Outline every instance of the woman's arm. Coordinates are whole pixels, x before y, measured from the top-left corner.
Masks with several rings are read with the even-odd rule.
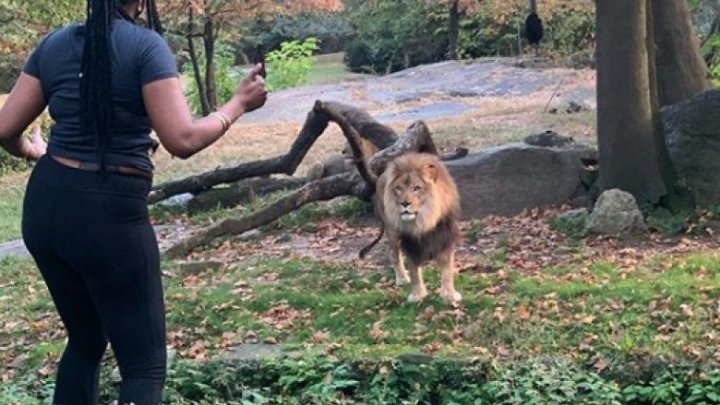
[[[173,155],[185,159],[204,149],[213,143],[225,133],[226,128],[222,121],[214,116],[208,116],[194,121],[181,87],[179,79],[175,78],[168,78],[149,83],[143,87],[143,99],[154,130],[163,146]],[[218,110],[233,122],[245,113],[261,107],[265,102],[267,95],[264,80],[260,75],[261,67],[256,65],[238,88],[233,98]]]
[[[32,143],[22,135],[26,128],[40,115],[47,105],[39,79],[22,72],[20,76],[0,111],[0,145],[12,155],[33,160],[39,159],[45,151],[44,142],[36,140]]]

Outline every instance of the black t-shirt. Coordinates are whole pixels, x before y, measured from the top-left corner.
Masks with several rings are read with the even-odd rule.
[[[114,22],[111,36],[114,124],[110,131],[110,142],[107,152],[107,163],[113,165],[130,166],[152,171],[153,166],[148,153],[152,146],[150,135],[151,127],[142,96],[142,87],[150,82],[171,77],[177,77],[178,73],[175,59],[165,40],[158,33],[119,19]],[[80,113],[80,78],[84,40],[84,26],[76,23],[59,29],[44,38],[29,58],[24,68],[24,72],[39,79],[54,122],[49,139],[48,154],[84,161],[94,162],[97,158],[95,137],[81,132]]]

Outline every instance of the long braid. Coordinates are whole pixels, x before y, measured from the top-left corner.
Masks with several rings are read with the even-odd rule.
[[[80,87],[82,123],[84,132],[93,135],[96,139],[98,156],[101,172],[105,172],[106,162],[106,152],[110,139],[109,131],[113,123],[112,92],[111,46],[110,35],[112,21],[117,5],[116,0],[88,0],[85,41],[82,65],[82,74]]]
[[[118,16],[122,18],[128,17],[121,8],[130,0],[87,0],[87,17],[85,27],[86,32],[82,65],[82,73],[80,86],[81,104],[81,123],[84,133],[93,135],[96,139],[98,159],[101,173],[106,171],[106,152],[110,142],[110,131],[113,126],[114,114],[112,102],[112,72],[111,33],[113,20]],[[149,28],[162,34],[162,29],[156,5],[155,0],[144,0],[146,5]]]
[[[148,28],[157,32],[162,35],[164,31],[160,19],[155,0],[145,0],[146,12],[147,12]]]

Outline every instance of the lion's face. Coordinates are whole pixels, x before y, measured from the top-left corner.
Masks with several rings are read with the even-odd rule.
[[[418,236],[434,228],[442,218],[448,215],[456,215],[459,211],[459,198],[455,184],[444,165],[437,156],[425,154],[409,153],[394,159],[383,173],[378,182],[378,191],[381,201],[383,221],[388,228],[397,232]]]
[[[427,204],[429,197],[432,193],[431,187],[434,185],[420,173],[416,172],[413,172],[401,175],[391,183],[391,191],[399,211],[400,220],[404,222],[412,222],[416,220],[423,207]]]

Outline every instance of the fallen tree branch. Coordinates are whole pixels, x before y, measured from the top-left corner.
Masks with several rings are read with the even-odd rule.
[[[357,187],[359,180],[358,176],[354,171],[330,177],[311,183],[267,206],[244,217],[225,219],[219,223],[203,229],[192,236],[180,242],[168,249],[165,253],[169,258],[175,258],[188,254],[194,249],[207,244],[219,237],[230,234],[237,235],[270,223],[284,215],[304,205],[312,202],[329,200],[339,196],[352,194]]]
[[[296,189],[310,182],[307,178],[288,178],[259,178],[249,179],[230,185],[230,187],[218,188],[213,189],[195,196],[187,204],[187,209],[190,214],[217,208],[230,208],[240,204],[253,201],[257,196],[262,196],[283,190]]]
[[[364,156],[360,143],[362,143],[361,136],[358,132],[345,118],[342,114],[330,108],[324,108],[322,101],[317,101],[314,108],[316,111],[321,110],[329,116],[330,120],[335,122],[341,129],[349,144],[356,164],[357,169],[361,176],[370,186],[374,187],[377,181],[377,176],[369,170],[367,162],[372,156]]]
[[[293,175],[311,147],[320,135],[325,131],[332,116],[340,116],[356,130],[360,136],[375,144],[379,149],[383,149],[392,144],[399,138],[391,128],[376,121],[366,112],[358,108],[335,102],[316,102],[316,108],[309,112],[306,120],[297,138],[287,154],[268,159],[244,163],[233,167],[220,169],[176,181],[161,184],[153,188],[148,199],[148,203],[152,204],[176,195],[186,193],[197,193],[206,191],[219,184],[226,184],[249,178],[278,174]]]

